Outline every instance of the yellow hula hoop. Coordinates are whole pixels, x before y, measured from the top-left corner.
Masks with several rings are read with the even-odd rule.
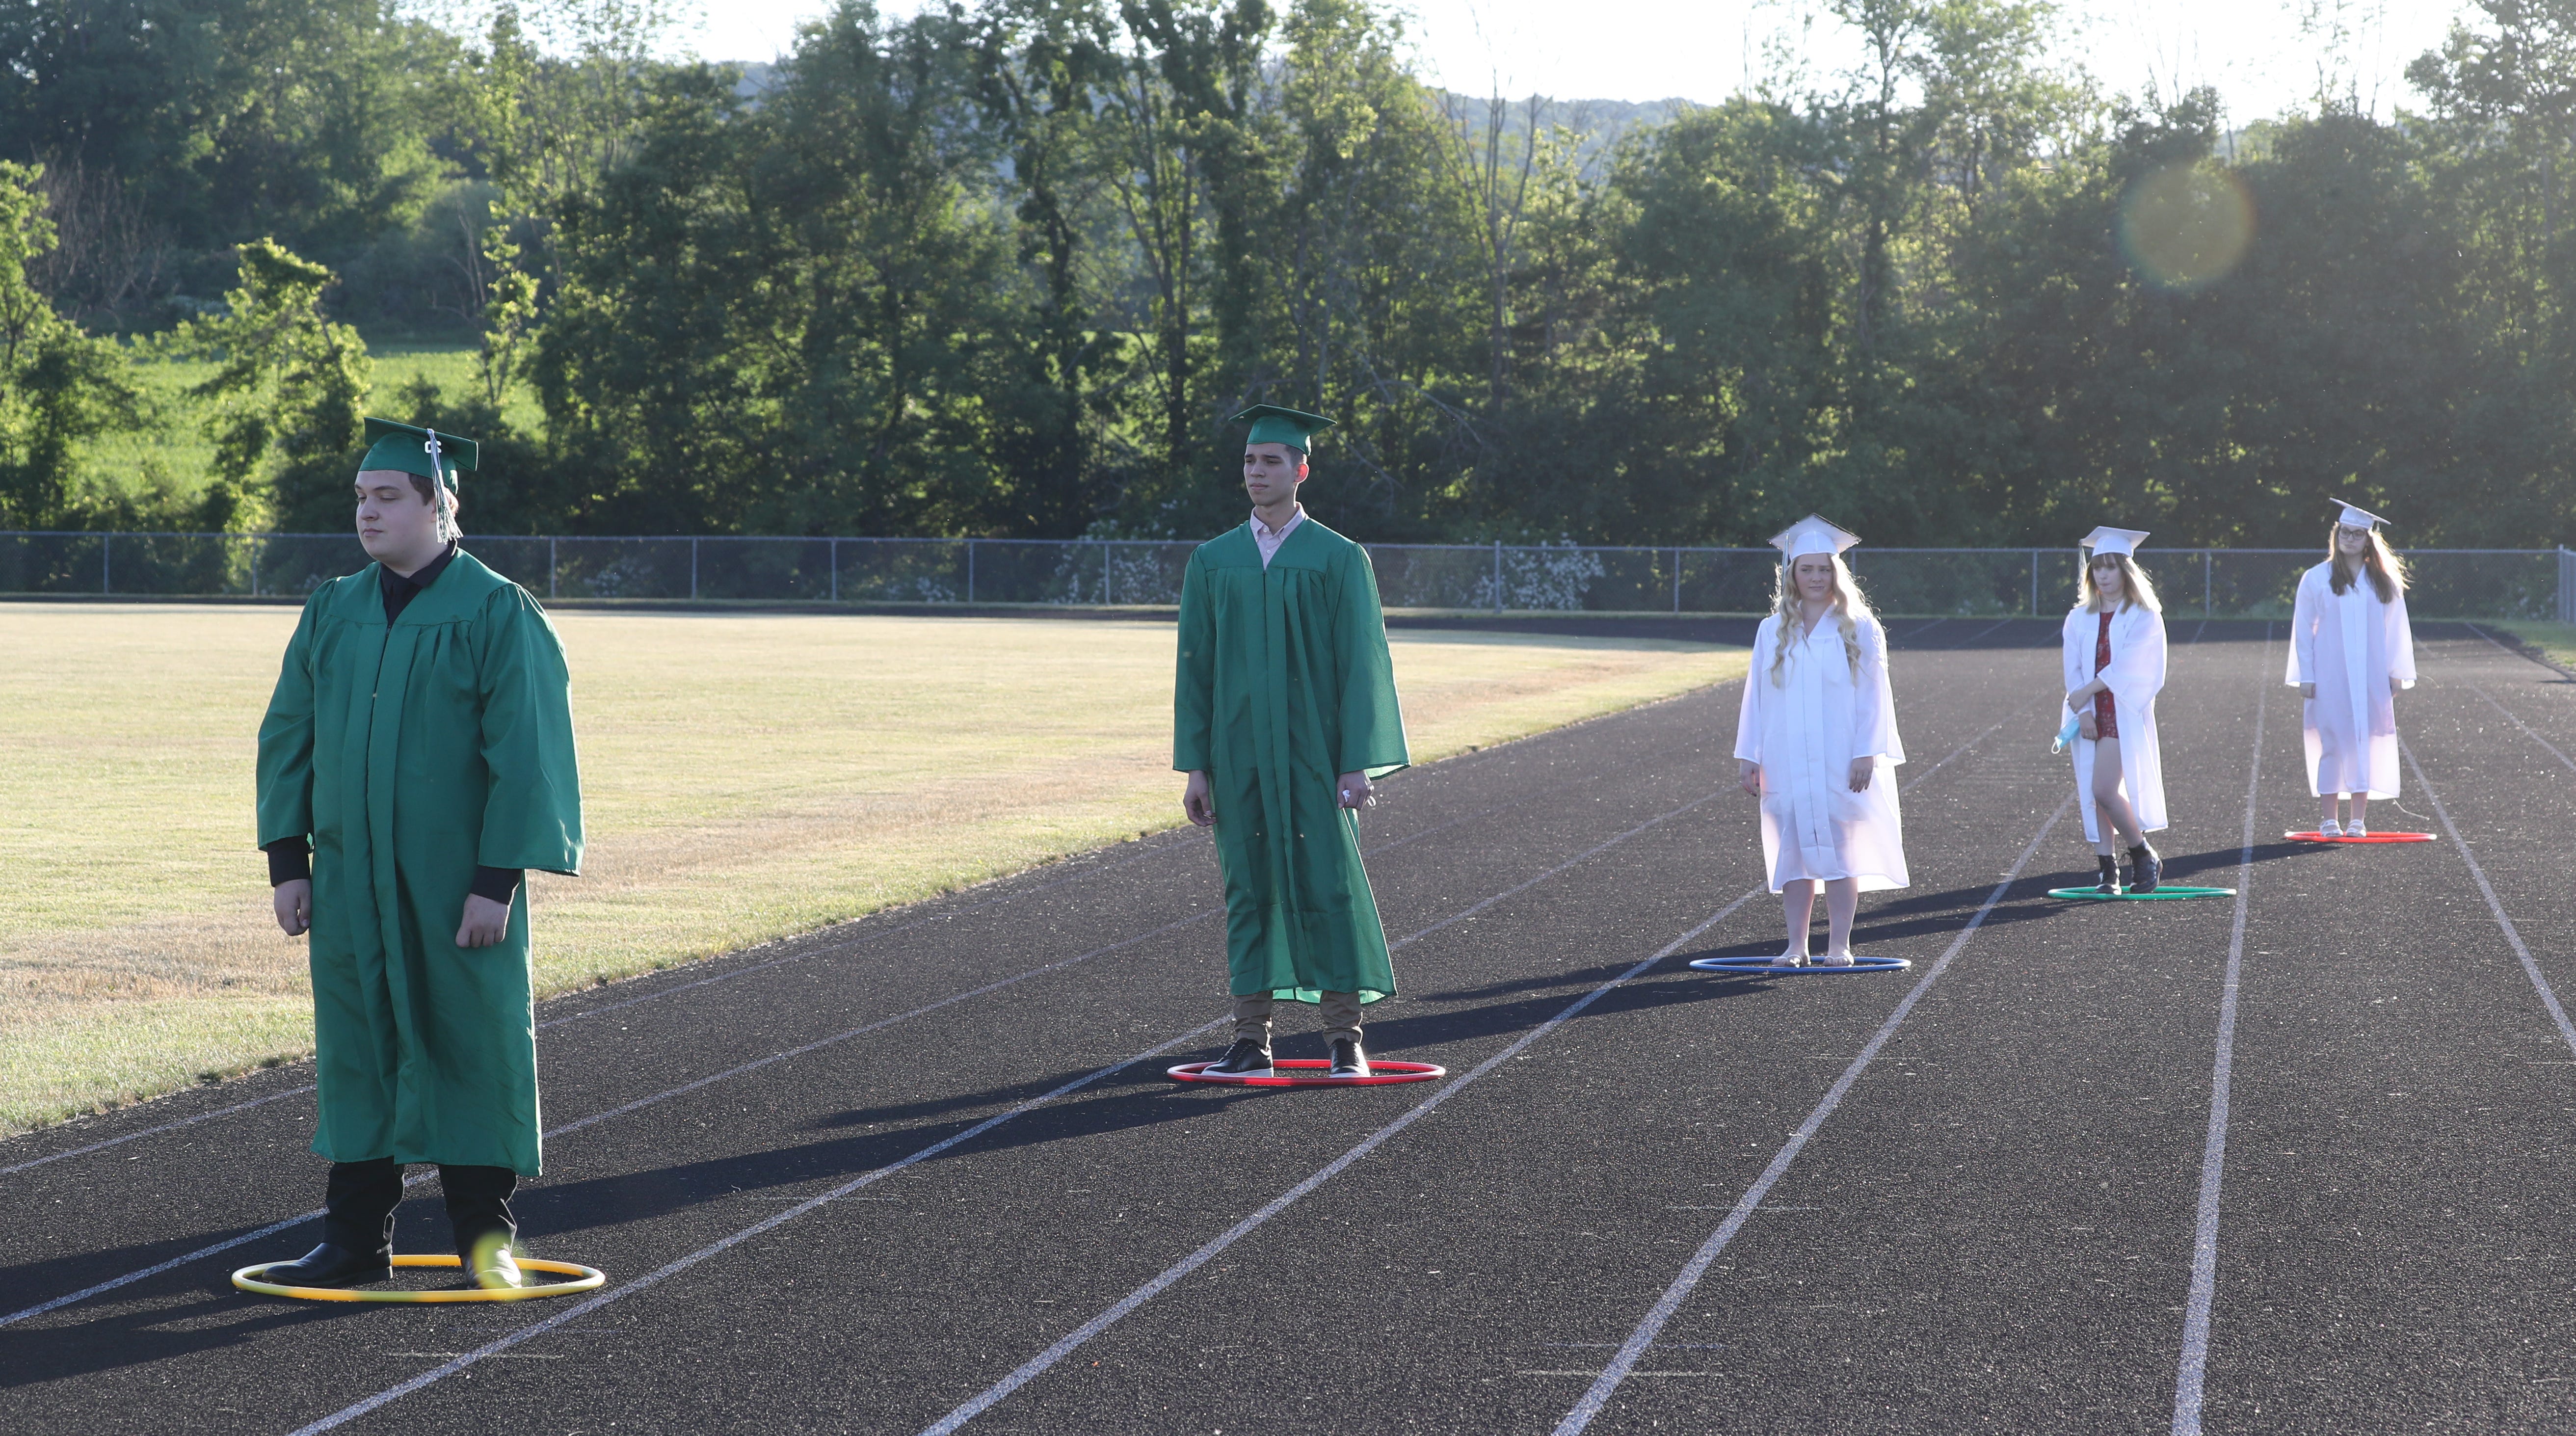
[[[495,1289],[368,1290],[280,1285],[258,1279],[271,1267],[282,1263],[262,1263],[236,1270],[230,1278],[234,1287],[247,1292],[305,1300],[410,1304],[520,1301],[572,1294],[596,1289],[605,1283],[605,1274],[597,1269],[572,1263],[520,1257],[516,1261],[523,1271],[573,1277],[569,1281],[517,1288]],[[401,1254],[392,1256],[390,1265],[400,1268],[462,1268],[461,1259],[455,1255]]]

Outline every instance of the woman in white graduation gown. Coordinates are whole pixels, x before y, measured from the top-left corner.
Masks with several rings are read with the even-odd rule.
[[[2328,560],[2309,569],[2298,583],[2286,682],[2302,688],[2306,761],[2312,790],[2320,798],[2320,832],[2326,837],[2367,836],[2366,807],[2371,798],[2394,798],[2400,792],[2400,759],[2392,694],[2415,683],[2416,674],[2406,602],[2404,566],[2377,531],[2381,517],[2345,504],[2331,535]],[[2338,825],[2338,798],[2350,795],[2350,822]]]
[[[2154,703],[2166,679],[2167,639],[2153,583],[2134,561],[2135,546],[2148,535],[2142,531],[2101,527],[2082,541],[2092,551],[2083,572],[2079,604],[2067,615],[2062,632],[2062,673],[2067,707],[2079,717],[2079,733],[2071,751],[2086,835],[2098,857],[2100,893],[2120,892],[2117,850],[2127,850],[2131,891],[2152,893],[2160,884],[2162,862],[2145,835],[2168,826]]]
[[[1785,555],[1774,611],[1759,628],[1741,705],[1736,750],[1742,787],[1761,801],[1761,827],[1770,888],[1782,894],[1788,941],[1779,962],[1797,966],[1807,959],[1814,896],[1820,882],[1826,891],[1829,929],[1824,965],[1851,964],[1850,934],[1860,892],[1904,887],[1908,881],[1893,768],[1904,761],[1887,673],[1885,636],[1839,555],[1859,539],[1813,515],[1771,540]]]

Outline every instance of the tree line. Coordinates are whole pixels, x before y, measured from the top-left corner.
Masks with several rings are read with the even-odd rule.
[[[2114,94],[2054,53],[2055,11],[2038,0],[1832,0],[1864,59],[1846,74],[1776,77],[1718,105],[1674,105],[1608,141],[1579,105],[1450,95],[1416,76],[1397,17],[1361,0],[956,0],[899,20],[846,0],[771,68],[658,60],[667,20],[648,0],[546,0],[440,15],[376,0],[60,0],[0,16],[0,524],[340,528],[360,411],[372,408],[484,440],[468,526],[487,532],[1200,536],[1237,520],[1235,410],[1264,401],[1330,412],[1308,503],[1360,538],[1749,544],[1814,508],[1884,543],[2055,544],[2108,519],[2187,545],[2316,542],[2334,494],[2398,515],[2408,544],[2526,547],[2576,539],[2568,287],[2576,0],[2479,0],[2410,72],[2411,103],[2383,121],[2328,84],[2302,112],[2230,128],[2213,93]],[[215,470],[154,514],[107,502],[87,446],[150,418],[141,366],[191,359]],[[471,384],[375,393],[364,332],[452,332],[477,353]]]

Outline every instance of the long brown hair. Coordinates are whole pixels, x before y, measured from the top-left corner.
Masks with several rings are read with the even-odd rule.
[[[2366,531],[2366,543],[2357,559],[2342,552],[2335,531],[2345,527],[2339,522],[2329,531],[2328,544],[2331,565],[2330,584],[2333,592],[2339,595],[2350,589],[2361,574],[2366,573],[2377,598],[2383,603],[2394,602],[2405,587],[2405,565],[2375,528]]]
[[[1797,557],[1820,556],[1830,559],[1833,577],[1832,610],[1852,674],[1856,678],[1861,659],[1861,649],[1857,634],[1857,619],[1873,616],[1856,580],[1838,554],[1817,554],[1794,556],[1781,563],[1773,611],[1780,621],[1770,677],[1775,687],[1785,686],[1784,667],[1793,624],[1803,627],[1804,620],[1797,595],[1794,572]]]
[[[2122,608],[2135,604],[2155,613],[2161,613],[2161,602],[2149,576],[2127,553],[2094,553],[2084,562],[2080,584],[2080,608],[2101,612],[2101,595],[2094,580],[2093,565],[2107,560],[2117,562],[2122,570],[2124,581]]]

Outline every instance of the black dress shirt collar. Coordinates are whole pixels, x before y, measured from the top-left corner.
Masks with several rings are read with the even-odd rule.
[[[456,542],[451,541],[436,558],[408,577],[398,574],[388,566],[380,565],[380,584],[387,622],[389,626],[417,595],[433,584],[459,551]]]

